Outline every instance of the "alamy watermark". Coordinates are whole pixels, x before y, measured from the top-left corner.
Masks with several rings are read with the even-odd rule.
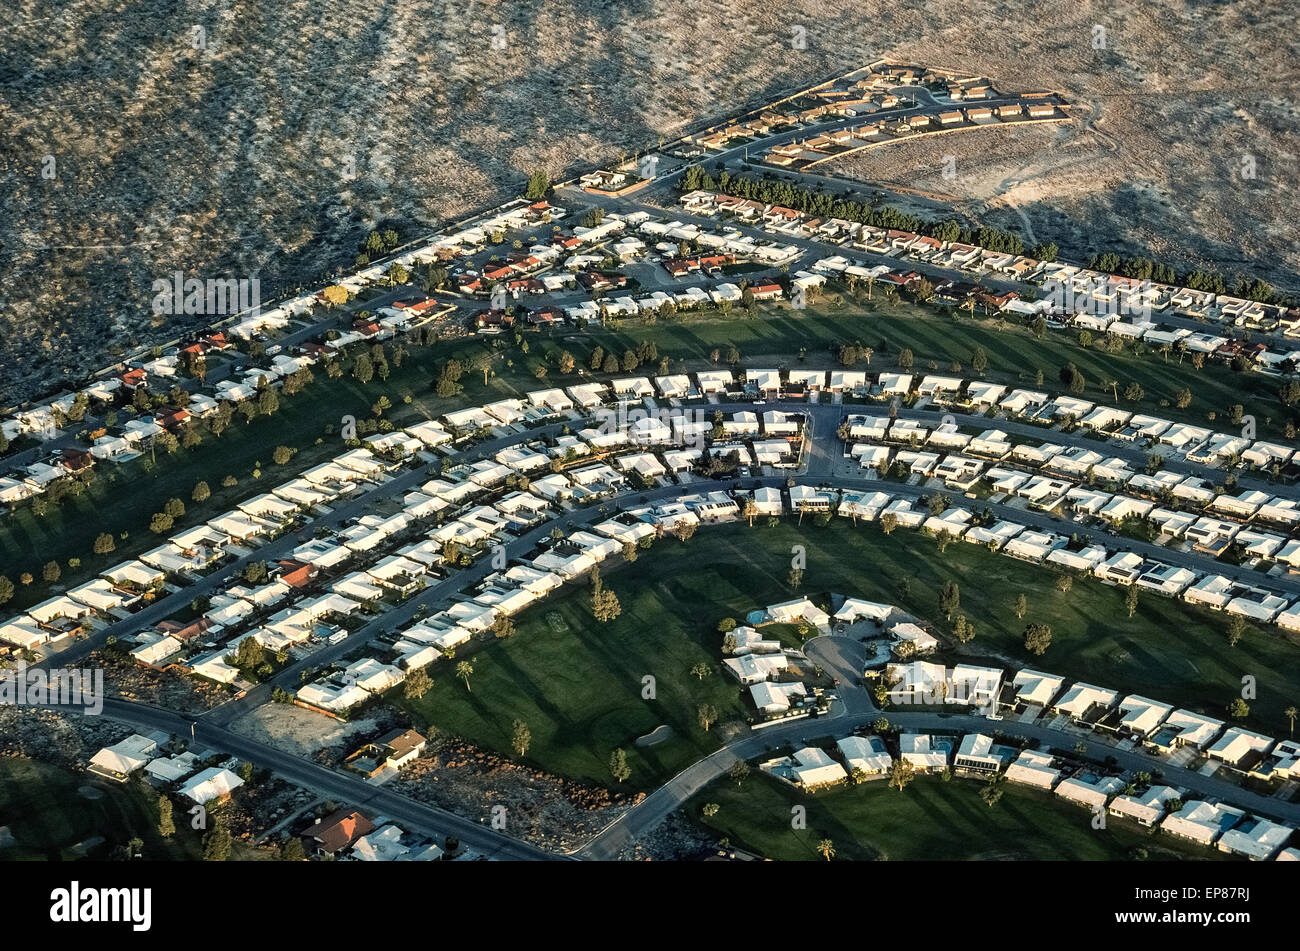
[[[192,315],[221,316],[247,313],[255,316],[261,312],[260,278],[233,278],[201,280],[197,278],[185,278],[183,272],[177,270],[168,278],[160,278],[153,281],[152,311],[156,315]]]
[[[82,707],[87,715],[96,715],[102,712],[104,695],[102,668],[46,670],[42,668],[30,668],[21,659],[14,668],[0,670],[0,704],[20,706],[42,706],[53,705]]]

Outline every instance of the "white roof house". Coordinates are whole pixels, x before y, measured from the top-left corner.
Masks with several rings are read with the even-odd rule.
[[[1016,673],[1012,680],[1011,684],[1015,691],[1015,702],[1047,707],[1059,692],[1065,681],[1063,677],[1030,669],[1022,669]]]
[[[942,769],[948,767],[953,745],[951,739],[923,734],[903,734],[899,736],[900,758],[912,764],[918,771],[925,772],[934,769]]]
[[[244,784],[240,777],[228,769],[211,767],[196,774],[177,791],[180,795],[198,804],[202,804],[215,799],[222,799]]]
[[[1217,844],[1220,850],[1246,856],[1253,860],[1267,860],[1288,842],[1295,830],[1262,818],[1254,817],[1245,819],[1236,826],[1224,832],[1220,837]]]
[[[877,736],[862,737],[851,735],[837,740],[837,745],[850,774],[859,769],[869,775],[883,773],[891,768],[892,760],[882,739]]]
[[[1060,776],[1060,770],[1052,766],[1053,758],[1050,754],[1031,750],[1025,750],[1006,768],[1006,780],[1049,790]]]
[[[864,618],[879,623],[883,622],[893,610],[893,606],[854,598],[846,598],[844,603],[841,607],[833,616],[835,620],[853,623]]]
[[[813,788],[843,782],[849,777],[843,765],[833,759],[822,749],[815,747],[806,747],[795,751],[792,755],[794,762],[791,770],[798,784],[806,788]]]
[[[829,616],[810,601],[806,596],[795,600],[767,606],[766,612],[770,620],[777,623],[791,623],[802,619],[816,627],[825,627],[829,621]]]
[[[807,694],[806,689],[802,683],[780,683],[762,682],[754,684],[749,687],[751,697],[758,710],[767,713],[779,713],[788,710],[793,697],[801,697]]]
[[[1275,741],[1273,738],[1234,726],[1225,731],[1219,739],[1206,749],[1205,754],[1208,758],[1218,759],[1231,766],[1248,766],[1250,760],[1260,758],[1272,747]]]
[[[1109,802],[1108,813],[1133,819],[1143,826],[1150,826],[1157,822],[1165,813],[1165,803],[1181,798],[1180,793],[1172,787],[1161,785],[1150,786],[1145,793],[1131,796],[1127,795],[1117,795]]]
[[[0,623],[0,641],[25,649],[32,649],[49,640],[49,634],[40,628],[35,620],[21,615]]]
[[[1080,682],[1072,685],[1052,707],[1054,712],[1067,714],[1076,719],[1082,719],[1095,709],[1105,709],[1111,707],[1119,697],[1117,691],[1099,687]]]
[[[1177,813],[1167,816],[1159,826],[1162,831],[1208,845],[1215,841],[1220,835],[1238,822],[1245,815],[1242,810],[1223,804],[1214,804],[1202,801],[1187,802]]]
[[[790,663],[783,652],[757,654],[750,652],[723,659],[723,667],[743,685],[750,685],[769,680],[772,675],[788,668]]]
[[[1172,705],[1155,701],[1136,695],[1129,695],[1120,701],[1119,708],[1121,715],[1119,724],[1121,728],[1140,736],[1147,736],[1153,732],[1173,709]]]
[[[994,714],[1004,672],[1002,669],[966,664],[958,664],[953,667],[950,676],[950,687],[946,702],[966,704],[987,714]]]
[[[983,734],[971,733],[963,737],[955,756],[953,764],[955,768],[985,774],[994,774],[1000,771],[1007,756],[995,750],[992,737]]]
[[[938,640],[914,622],[901,622],[890,628],[889,633],[895,643],[904,642],[909,642],[913,644],[916,652],[923,654],[935,650],[938,646]]]
[[[107,778],[123,781],[134,771],[144,767],[157,749],[157,742],[151,738],[140,734],[133,734],[119,742],[98,751],[90,759],[90,771]]]
[[[1076,775],[1061,781],[1054,789],[1057,795],[1074,802],[1091,807],[1103,807],[1109,798],[1124,789],[1125,783],[1119,777],[1095,777],[1087,775]]]
[[[1201,749],[1208,745],[1224,726],[1222,721],[1183,709],[1179,709],[1170,714],[1165,720],[1157,733],[1150,738],[1149,742],[1160,748],[1174,748],[1184,746],[1190,746]]]

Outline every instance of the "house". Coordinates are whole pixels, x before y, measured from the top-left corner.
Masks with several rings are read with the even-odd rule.
[[[1179,709],[1168,715],[1157,732],[1146,741],[1158,750],[1163,752],[1186,746],[1201,750],[1210,743],[1223,727],[1224,722],[1182,709]]]
[[[893,762],[882,739],[878,736],[861,737],[852,735],[838,740],[837,745],[850,776],[859,770],[868,775],[876,775],[884,773],[891,769]]]
[[[1032,786],[1043,789],[1051,789],[1058,779],[1061,771],[1052,765],[1054,758],[1048,753],[1025,749],[1007,768],[1005,774],[1008,781]]]
[[[1068,715],[1076,722],[1084,721],[1093,722],[1114,704],[1118,698],[1118,692],[1080,682],[1072,685],[1051,708],[1054,713]]]
[[[813,789],[842,783],[848,779],[848,773],[842,765],[834,760],[822,749],[814,747],[806,747],[795,751],[792,755],[793,764],[789,768],[797,785],[807,789]]]
[[[752,491],[756,509],[756,514],[762,516],[781,515],[784,511],[784,505],[780,489],[773,487],[761,487]]]
[[[196,774],[178,789],[178,794],[200,805],[216,800],[226,800],[234,790],[244,784],[242,779],[228,768],[211,767]]]
[[[786,713],[795,697],[802,699],[808,692],[802,683],[784,683],[778,684],[767,682],[755,683],[749,687],[752,700],[759,711],[768,714]]]
[[[808,598],[804,597],[791,601],[769,606],[765,609],[768,619],[776,623],[793,623],[802,619],[815,627],[824,628],[828,626],[829,616],[814,605]]]
[[[1263,759],[1264,755],[1275,742],[1273,738],[1234,726],[1225,731],[1219,739],[1205,750],[1206,758],[1216,759],[1243,772],[1249,772]]]
[[[1002,768],[1009,755],[996,751],[991,737],[981,734],[968,734],[963,737],[953,761],[954,770],[970,774],[991,776],[997,774]]]
[[[900,758],[912,765],[917,772],[924,773],[944,769],[948,766],[954,744],[951,738],[925,734],[901,734],[899,738]]]
[[[1133,819],[1141,825],[1149,827],[1155,824],[1166,814],[1166,803],[1181,798],[1177,789],[1163,785],[1155,785],[1150,787],[1143,793],[1132,795],[1117,795],[1112,798],[1107,809],[1109,814]]]
[[[398,729],[393,731],[376,741],[375,745],[385,752],[384,764],[393,769],[398,769],[417,758],[427,745],[427,739],[413,729],[402,730]]]
[[[835,620],[851,624],[865,618],[879,624],[884,622],[893,611],[893,606],[852,598],[846,598],[842,606],[833,616]]]
[[[1205,845],[1211,844],[1223,833],[1234,826],[1245,815],[1242,810],[1230,806],[1199,801],[1185,803],[1181,810],[1166,817],[1159,827],[1164,832]]]
[[[1295,830],[1262,818],[1248,816],[1234,827],[1222,833],[1216,845],[1222,851],[1242,855],[1257,861],[1268,860],[1289,841]]]
[[[154,738],[138,734],[133,734],[113,745],[102,749],[90,757],[89,771],[98,776],[118,782],[125,782],[135,770],[143,768],[153,756],[159,745]]]
[[[1026,529],[1004,545],[1002,551],[1027,561],[1041,562],[1053,551],[1066,545],[1068,540],[1055,534]]]
[[[1120,778],[1113,776],[1097,776],[1089,772],[1082,772],[1063,780],[1056,786],[1055,791],[1058,796],[1098,811],[1105,806],[1109,798],[1125,788],[1125,783]]]
[[[370,834],[376,828],[369,818],[357,811],[340,809],[326,817],[316,819],[314,824],[299,834],[316,854],[334,855],[350,847],[359,839]]]
[[[1007,701],[1003,705],[1019,708],[1023,708],[1031,705],[1046,709],[1059,692],[1064,683],[1063,677],[1026,668],[1017,672],[1009,685]]]
[[[1172,705],[1155,701],[1133,694],[1122,699],[1118,706],[1119,719],[1117,725],[1118,730],[1131,736],[1146,737],[1156,730],[1173,709]]]
[[[971,706],[973,710],[990,715],[996,712],[996,702],[999,695],[1004,671],[1000,669],[963,664],[958,664],[952,668],[949,680],[950,686],[945,702],[965,704]]]
[[[789,662],[783,652],[763,654],[746,653],[741,655],[725,658],[723,662],[724,669],[731,674],[743,685],[749,686],[769,680],[773,674],[788,668]]]

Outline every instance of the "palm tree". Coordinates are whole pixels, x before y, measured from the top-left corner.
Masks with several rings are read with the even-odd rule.
[[[1298,714],[1297,708],[1293,705],[1290,705],[1284,710],[1284,714],[1288,719],[1290,723],[1290,731],[1293,736],[1294,730],[1294,722]]]
[[[830,861],[834,857],[835,853],[833,842],[827,838],[820,840],[817,846],[817,851],[826,861]]]
[[[470,687],[469,678],[472,674],[474,670],[472,663],[468,661],[462,661],[457,664],[457,675],[463,679],[466,685],[467,691],[472,692]]]

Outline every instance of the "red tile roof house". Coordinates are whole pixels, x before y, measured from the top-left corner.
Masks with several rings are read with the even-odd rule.
[[[604,274],[600,272],[586,272],[578,276],[579,283],[590,292],[626,287],[627,279],[624,275],[611,274]]]
[[[512,326],[515,318],[499,310],[485,310],[478,312],[475,316],[475,324],[478,329],[502,329]]]
[[[510,291],[515,292],[537,294],[544,294],[546,289],[544,283],[534,278],[520,278],[508,282],[507,287]]]
[[[375,827],[371,820],[357,811],[347,811],[340,809],[329,816],[318,820],[301,834],[305,844],[318,854],[335,854],[351,846],[358,839],[374,831]]]
[[[394,309],[408,311],[415,315],[420,315],[428,310],[438,306],[438,301],[433,298],[428,298],[422,301],[414,303],[396,302],[392,305]]]
[[[160,621],[155,627],[159,632],[170,635],[174,638],[183,642],[192,640],[205,633],[213,626],[213,622],[205,618],[201,618],[196,621],[186,624],[169,620]]]
[[[92,466],[94,462],[93,457],[87,452],[75,449],[66,448],[59,451],[59,462],[67,471],[75,473]]]
[[[291,559],[285,559],[278,562],[281,572],[278,579],[293,587],[303,587],[310,583],[315,577],[318,569],[314,565]]]
[[[229,349],[233,346],[229,340],[225,337],[224,332],[217,332],[201,338],[200,342],[209,350],[223,351]]]
[[[130,389],[134,389],[147,383],[147,374],[144,369],[139,368],[126,371],[120,377],[122,384]]]
[[[156,421],[159,425],[166,429],[172,429],[181,425],[190,419],[191,414],[186,409],[177,409],[163,415],[157,416]]]
[[[750,288],[753,294],[754,300],[763,300],[780,298],[784,295],[782,288],[779,284],[773,283],[767,284],[758,284],[754,285]]]

